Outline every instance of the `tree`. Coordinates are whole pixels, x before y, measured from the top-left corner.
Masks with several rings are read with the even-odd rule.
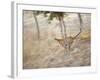
[[[34,11],[33,10],[33,14],[35,21],[37,29],[37,32],[38,40],[40,40],[40,31],[38,21],[36,16],[36,12]]]
[[[83,21],[82,20],[81,13],[78,13],[78,15],[80,26],[80,32],[82,32]]]
[[[83,21],[82,20],[81,13],[77,13],[79,21],[80,27],[80,29],[79,33],[74,36],[74,40],[77,36],[79,36],[82,31]]]
[[[50,12],[49,20],[53,20],[53,18],[56,18],[59,22],[59,24],[61,28],[61,34],[63,40],[64,38],[64,46],[65,50],[67,50],[67,46],[68,46],[67,42],[67,38],[66,27],[64,20],[64,12]]]

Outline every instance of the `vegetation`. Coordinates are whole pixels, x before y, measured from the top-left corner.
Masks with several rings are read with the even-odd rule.
[[[56,12],[42,11],[33,11],[34,18],[36,23],[38,35],[38,39],[40,40],[40,33],[38,21],[36,15],[43,14],[44,14],[44,17],[48,17],[49,22],[50,24],[50,20],[51,21],[55,18],[59,21],[59,25],[61,29],[61,33],[64,45],[63,43],[63,45],[65,49],[65,51],[66,51],[68,47],[70,51],[70,42],[69,42],[66,30],[66,26],[64,21],[64,17],[65,13],[63,12]],[[71,38],[74,40],[82,31],[82,18],[80,13],[77,13],[79,19],[80,25],[80,31],[76,36],[75,34],[74,38]],[[51,15],[47,16],[48,12],[50,14]],[[73,42],[74,41],[72,41],[72,42]]]

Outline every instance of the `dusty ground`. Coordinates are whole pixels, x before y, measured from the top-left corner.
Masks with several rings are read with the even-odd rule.
[[[85,66],[89,66],[91,63],[91,55],[90,48],[91,50],[90,41],[91,41],[90,36],[90,27],[88,27],[84,28],[84,29],[80,36],[75,39],[71,47],[71,50],[66,52],[65,51],[63,47],[53,38],[58,37],[60,36],[59,28],[55,23],[57,22],[56,20],[51,23],[53,24],[47,24],[46,20],[48,19],[41,17],[43,16],[38,16],[40,25],[40,29],[41,33],[40,35],[41,37],[41,41],[37,40],[37,34],[36,27],[33,26],[35,26],[34,19],[31,12],[26,12],[24,16],[24,40],[23,38],[24,43],[23,60],[23,68],[26,69],[43,68],[47,68],[64,67],[72,67]],[[70,28],[67,30],[70,36],[71,34],[72,36],[77,33],[79,28],[73,28],[74,22],[76,27],[78,24],[75,19],[77,19],[78,18],[72,19],[77,15],[70,15],[66,22],[66,26],[67,25],[71,26],[67,28]],[[84,22],[85,26],[90,26],[89,20],[87,15],[86,19],[83,15],[83,17],[85,20],[87,22]],[[68,30],[70,29],[71,31]]]

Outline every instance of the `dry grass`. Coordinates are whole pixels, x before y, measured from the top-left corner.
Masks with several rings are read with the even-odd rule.
[[[82,33],[80,37],[75,40],[74,41],[74,42],[71,48],[70,53],[69,51],[65,52],[64,48],[57,42],[53,39],[52,38],[42,39],[39,44],[38,40],[34,40],[26,38],[28,39],[24,41],[24,55],[23,60],[24,64],[23,68],[26,69],[41,68],[46,68],[61,67],[67,67],[71,66],[69,67],[80,66],[89,66],[91,64],[90,59],[90,36],[87,36],[90,34],[84,33],[84,34]],[[31,36],[28,36],[32,38],[32,34]]]

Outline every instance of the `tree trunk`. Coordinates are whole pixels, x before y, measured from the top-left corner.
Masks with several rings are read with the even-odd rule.
[[[61,32],[61,38],[64,39],[63,30],[63,28],[61,20],[59,18],[59,25]]]
[[[61,29],[61,32],[62,38],[64,41],[64,45],[63,45],[65,49],[65,53],[66,52],[68,44],[67,46],[67,40],[66,27],[62,17],[59,17],[59,21]]]
[[[80,33],[82,31],[83,21],[82,23],[82,18],[80,13],[78,13],[78,17],[80,25]]]
[[[37,29],[37,32],[38,40],[40,40],[40,31],[38,22],[37,18],[35,14],[35,12],[33,12],[33,14],[35,21]]]
[[[65,48],[66,50],[69,46],[67,39],[67,37],[66,26],[64,20],[62,18],[62,22],[64,29],[64,40],[65,44]]]

